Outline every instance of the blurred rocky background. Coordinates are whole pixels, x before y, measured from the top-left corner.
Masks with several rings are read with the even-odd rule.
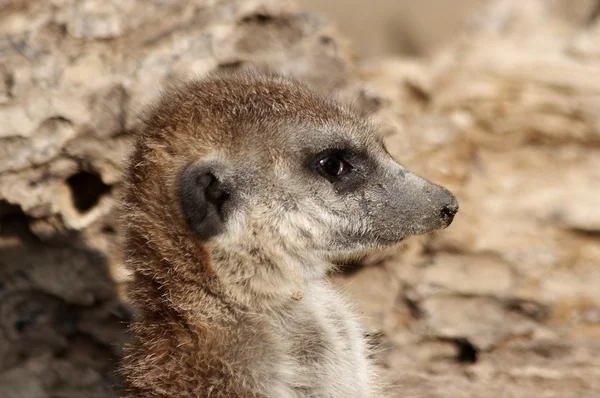
[[[424,1],[360,0],[299,0],[300,5],[276,0],[0,0],[0,396],[4,398],[114,398],[120,382],[114,371],[130,315],[123,289],[128,279],[119,254],[118,207],[122,168],[138,125],[138,112],[167,82],[219,68],[267,67],[302,80],[317,89],[352,103],[379,123],[390,152],[407,167],[454,190],[462,207],[452,227],[435,235],[409,239],[401,248],[348,267],[332,277],[356,302],[371,338],[377,345],[375,356],[390,377],[390,396],[481,398],[538,397],[583,398],[600,396],[600,0],[428,0]]]

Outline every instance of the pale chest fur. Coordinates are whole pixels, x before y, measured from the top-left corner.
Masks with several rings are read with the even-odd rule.
[[[302,299],[283,309],[269,314],[269,323],[276,338],[275,350],[281,360],[277,367],[277,373],[282,389],[273,393],[273,397],[277,396],[283,398],[282,393],[294,398],[307,397],[332,398],[350,397],[365,398],[374,396],[372,366],[368,358],[363,334],[349,306],[340,294],[324,281],[315,282],[305,291]]]

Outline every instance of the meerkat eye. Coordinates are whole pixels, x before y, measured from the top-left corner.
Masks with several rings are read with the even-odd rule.
[[[352,166],[338,155],[328,155],[318,160],[319,167],[322,173],[326,174],[326,177],[338,177],[342,176],[346,174],[352,170]]]

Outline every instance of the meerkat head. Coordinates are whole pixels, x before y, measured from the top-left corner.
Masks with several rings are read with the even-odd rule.
[[[396,244],[406,236],[423,233],[448,226],[458,209],[457,201],[450,192],[415,175],[400,165],[389,155],[370,122],[353,111],[284,78],[234,74],[213,76],[188,83],[164,96],[151,113],[134,159],[138,169],[153,163],[159,172],[145,174],[138,170],[137,194],[156,204],[147,208],[165,220],[164,230],[176,229],[179,224],[184,224],[189,237],[208,247],[220,258],[237,251],[263,258],[266,268],[277,268],[279,263],[303,268],[300,273],[322,272],[315,264],[328,263],[337,259]]]

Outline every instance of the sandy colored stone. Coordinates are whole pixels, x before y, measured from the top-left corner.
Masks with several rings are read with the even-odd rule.
[[[600,338],[600,205],[600,21],[595,0],[493,0],[473,9],[460,31],[427,58],[355,59],[350,45],[320,16],[304,12],[291,2],[270,0],[130,1],[71,0],[33,1],[0,1],[0,59],[0,248],[0,307],[4,340],[0,341],[0,395],[11,397],[111,397],[119,382],[113,372],[130,314],[122,293],[128,279],[119,250],[118,205],[123,166],[139,124],[139,111],[167,84],[216,69],[273,68],[353,105],[378,123],[389,152],[408,168],[454,191],[461,208],[450,229],[406,240],[399,249],[369,257],[332,279],[355,303],[367,331],[377,346],[376,354],[393,380],[390,396],[459,397],[528,397],[595,398],[600,390],[597,342]]]
[[[469,298],[450,296],[438,296],[423,300],[420,304],[424,319],[427,335],[451,339],[465,338],[480,349],[486,350],[513,334],[511,322],[507,320],[504,312],[500,304],[493,300],[482,298]]]
[[[439,289],[467,295],[484,295],[504,297],[509,295],[514,285],[511,267],[494,256],[476,255],[465,256],[457,255],[441,255],[436,257],[435,262],[426,269],[421,283],[431,289]]]

